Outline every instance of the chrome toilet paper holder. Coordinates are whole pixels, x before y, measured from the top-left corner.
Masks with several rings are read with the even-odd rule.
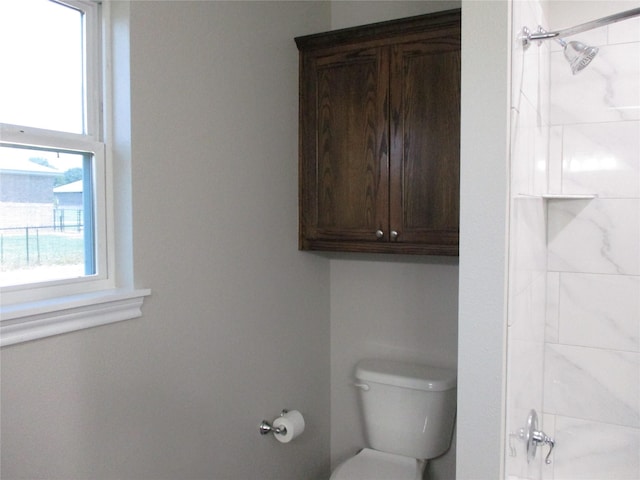
[[[261,435],[266,435],[270,433],[283,435],[287,433],[287,429],[283,426],[277,427],[273,427],[267,420],[263,420],[259,426],[259,431]],[[280,415],[281,417],[288,413],[289,410],[283,409]]]

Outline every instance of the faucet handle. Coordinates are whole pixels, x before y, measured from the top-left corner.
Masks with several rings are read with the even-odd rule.
[[[547,455],[545,458],[545,464],[551,464],[551,460],[550,457],[555,446],[555,440],[547,435],[542,431],[538,429],[538,417],[536,411],[532,409],[527,420],[527,426],[523,429],[521,429],[521,434],[523,437],[526,444],[527,458],[528,463],[535,458],[536,450],[538,446],[547,445],[550,447]]]
[[[549,450],[547,455],[545,458],[545,464],[551,464],[550,457],[555,446],[555,442],[554,439],[548,436],[542,431],[534,430],[532,433],[532,441],[535,442],[536,446],[543,445],[549,445]]]

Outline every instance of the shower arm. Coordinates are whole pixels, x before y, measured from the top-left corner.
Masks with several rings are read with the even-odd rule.
[[[640,8],[637,8],[611,15],[569,28],[551,32],[540,31],[531,33],[529,33],[526,40],[529,41],[540,41],[550,39],[554,39],[557,37],[564,37],[573,35],[593,29],[628,19],[636,16],[640,16]]]

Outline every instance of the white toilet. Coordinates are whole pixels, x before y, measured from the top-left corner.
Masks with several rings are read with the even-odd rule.
[[[456,371],[418,364],[385,360],[363,360],[358,363],[355,370],[356,384],[360,393],[360,406],[365,429],[365,438],[370,448],[365,448],[353,457],[340,464],[331,475],[330,480],[421,480],[428,460],[446,452],[450,446],[455,418],[456,406]]]

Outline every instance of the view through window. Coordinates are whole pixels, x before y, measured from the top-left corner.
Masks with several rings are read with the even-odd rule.
[[[0,285],[16,285],[95,274],[95,264],[93,252],[91,158],[87,154],[8,147],[0,147],[0,179],[2,185],[0,207],[0,251],[2,267]]]

